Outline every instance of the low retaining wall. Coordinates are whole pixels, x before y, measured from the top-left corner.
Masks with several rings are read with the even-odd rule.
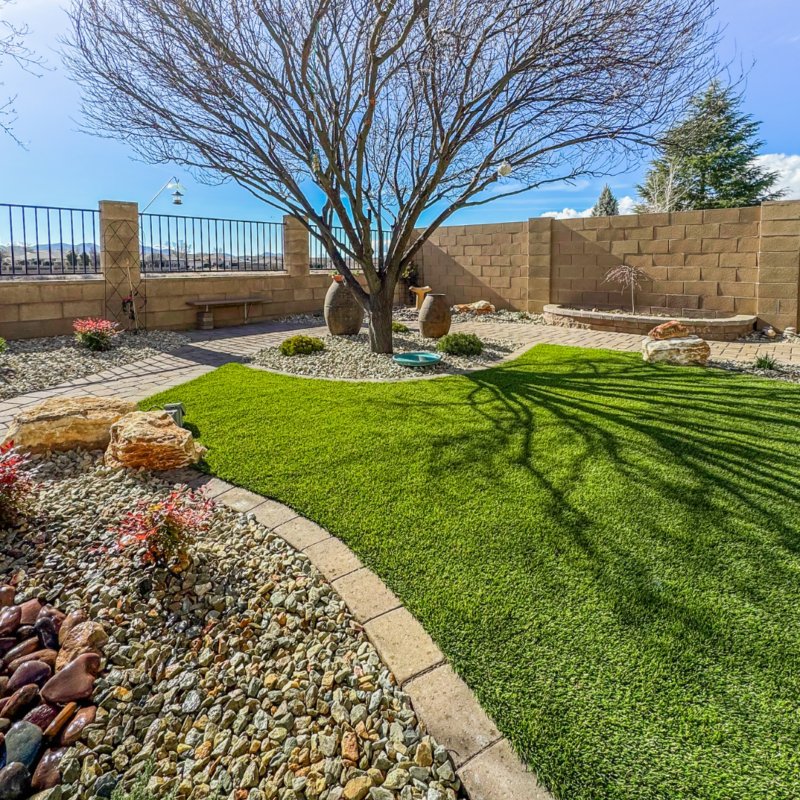
[[[292,275],[287,272],[253,273],[228,272],[220,273],[149,275],[142,282],[146,299],[145,324],[148,329],[171,330],[195,329],[197,309],[185,304],[190,300],[264,296],[264,302],[249,305],[247,322],[256,322],[301,313],[321,313],[331,278],[327,272],[305,275]],[[78,318],[106,316],[106,286],[102,275],[85,279],[57,278],[0,281],[0,337],[11,340],[72,334],[73,322]],[[214,308],[215,327],[240,325],[244,323],[244,306]],[[395,295],[395,303],[407,303],[405,287],[398,285]]]
[[[544,306],[544,316],[548,323],[560,326],[613,332],[639,334],[646,336],[653,327],[667,322],[671,318],[663,316],[637,315],[567,308],[554,304]],[[675,317],[693,333],[705,339],[715,341],[733,341],[750,333],[756,328],[757,316],[737,315],[732,317],[722,318],[691,318]]]

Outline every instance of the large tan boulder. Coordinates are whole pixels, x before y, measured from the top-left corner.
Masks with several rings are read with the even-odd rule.
[[[659,340],[648,337],[642,341],[642,352],[644,360],[651,363],[662,362],[683,366],[696,365],[705,365],[710,355],[710,348],[707,342],[695,335]]]
[[[103,450],[109,445],[111,425],[124,416],[136,410],[136,404],[130,401],[114,398],[79,397],[75,398],[56,397],[48,399],[17,414],[9,427],[4,443],[13,441],[16,447],[31,454],[49,451],[65,451],[80,448],[88,450]]]
[[[189,431],[178,426],[167,412],[163,411],[133,412],[114,423],[111,428],[111,439],[105,455],[106,466],[142,467],[152,470],[169,470],[197,463],[205,452],[205,448],[197,444]]]

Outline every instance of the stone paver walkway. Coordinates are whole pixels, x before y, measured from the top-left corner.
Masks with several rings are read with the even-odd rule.
[[[290,333],[302,333],[319,336],[325,335],[326,329],[321,319],[319,326],[280,322],[268,322],[204,332],[191,332],[191,343],[171,353],[162,354],[121,367],[117,367],[47,389],[18,396],[9,400],[0,401],[0,432],[4,432],[14,415],[24,408],[53,396],[116,396],[137,402],[151,395],[200,376],[230,362],[240,362],[265,347],[278,344]],[[638,335],[553,327],[536,325],[474,322],[453,325],[453,331],[472,332],[482,336],[515,340],[526,348],[541,343],[559,344],[587,348],[638,351],[642,337]],[[782,363],[800,364],[800,345],[727,342],[710,342],[713,358],[751,361],[761,354],[769,353]],[[407,323],[410,328],[417,328],[416,322]]]

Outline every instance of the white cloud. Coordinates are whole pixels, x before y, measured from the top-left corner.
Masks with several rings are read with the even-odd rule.
[[[570,219],[583,218],[591,216],[593,206],[583,211],[567,208],[560,212],[547,212],[541,215],[544,217],[551,217],[555,219]],[[631,214],[636,201],[629,196],[625,196],[618,201],[620,215]]]
[[[766,170],[781,173],[776,187],[788,191],[783,199],[800,199],[800,155],[772,154],[765,154],[754,159],[758,165]]]

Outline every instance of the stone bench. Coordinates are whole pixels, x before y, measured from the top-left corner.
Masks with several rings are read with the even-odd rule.
[[[186,305],[203,309],[197,312],[197,326],[198,330],[214,330],[213,308],[221,307],[244,305],[244,323],[247,324],[248,318],[248,306],[257,303],[261,303],[266,300],[262,297],[247,297],[243,298],[234,298],[202,299],[186,301]]]

